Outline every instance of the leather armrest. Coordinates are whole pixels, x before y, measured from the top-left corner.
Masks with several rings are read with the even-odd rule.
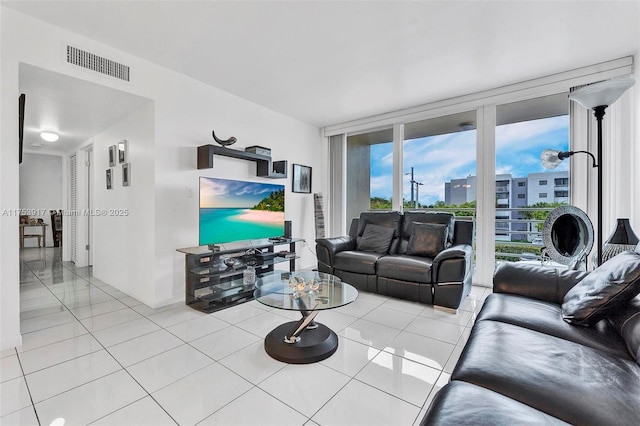
[[[350,250],[354,250],[356,246],[355,240],[348,236],[341,236],[343,237],[324,238],[316,239],[316,254],[319,262],[329,267],[333,267],[333,259],[336,254],[342,251]]]
[[[316,244],[327,248],[332,257],[339,252],[349,250],[355,250],[355,240],[348,236],[341,236],[343,237],[324,238],[320,239],[316,239]]]
[[[442,251],[434,258],[432,267],[433,283],[438,284],[452,282],[462,282],[470,271],[472,263],[472,246],[467,244],[458,244]]]
[[[589,273],[584,271],[566,270],[560,270],[550,267],[512,262],[501,262],[497,267],[494,274],[493,287],[493,293],[506,293],[519,295],[553,303],[561,304],[566,293],[570,289],[585,277]]]
[[[440,252],[434,259],[434,264],[442,261],[448,259],[459,258],[463,258],[470,257],[472,252],[472,246],[465,244],[458,244],[460,245],[455,245]]]

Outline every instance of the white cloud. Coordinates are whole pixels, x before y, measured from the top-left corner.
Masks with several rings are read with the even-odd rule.
[[[546,140],[536,140],[536,137],[559,130],[566,129],[568,125],[568,116],[559,116],[545,119],[527,121],[509,124],[496,127],[496,151],[498,152],[503,149],[508,149],[512,151],[530,150],[535,145],[543,146],[548,143]]]
[[[371,177],[370,184],[370,193],[374,196],[382,196],[386,198],[390,197],[392,192],[392,176],[379,176],[375,177]]]

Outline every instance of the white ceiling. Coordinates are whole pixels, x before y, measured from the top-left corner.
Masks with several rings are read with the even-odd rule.
[[[58,152],[69,152],[124,118],[150,100],[103,86],[25,64],[20,64],[19,75],[19,84],[20,92],[26,95],[25,108],[24,151],[43,152],[49,151]],[[53,131],[59,135],[60,139],[53,143],[46,142],[40,138],[40,131]]]
[[[161,65],[281,113],[320,127],[502,86],[636,53],[640,45],[640,3],[636,1],[374,1],[183,1],[1,1],[7,6]]]

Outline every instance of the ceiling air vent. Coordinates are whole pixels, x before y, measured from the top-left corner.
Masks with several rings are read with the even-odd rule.
[[[130,67],[114,61],[71,46],[67,46],[67,62],[72,64],[120,79],[126,81],[130,81]]]

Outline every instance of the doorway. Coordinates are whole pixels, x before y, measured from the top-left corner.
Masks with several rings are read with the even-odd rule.
[[[93,138],[106,130],[149,101],[145,98],[98,84],[26,64],[19,64],[19,90],[26,95],[24,134],[24,153],[55,155],[63,158],[59,172],[62,176],[62,205],[56,208],[63,209],[63,240],[69,243],[62,246],[62,260],[75,262],[78,267],[93,264],[93,221],[91,215],[95,190],[97,168],[93,168]],[[52,143],[42,141],[40,134],[43,130],[54,131],[59,135],[59,139]],[[50,206],[36,206],[46,208]]]

